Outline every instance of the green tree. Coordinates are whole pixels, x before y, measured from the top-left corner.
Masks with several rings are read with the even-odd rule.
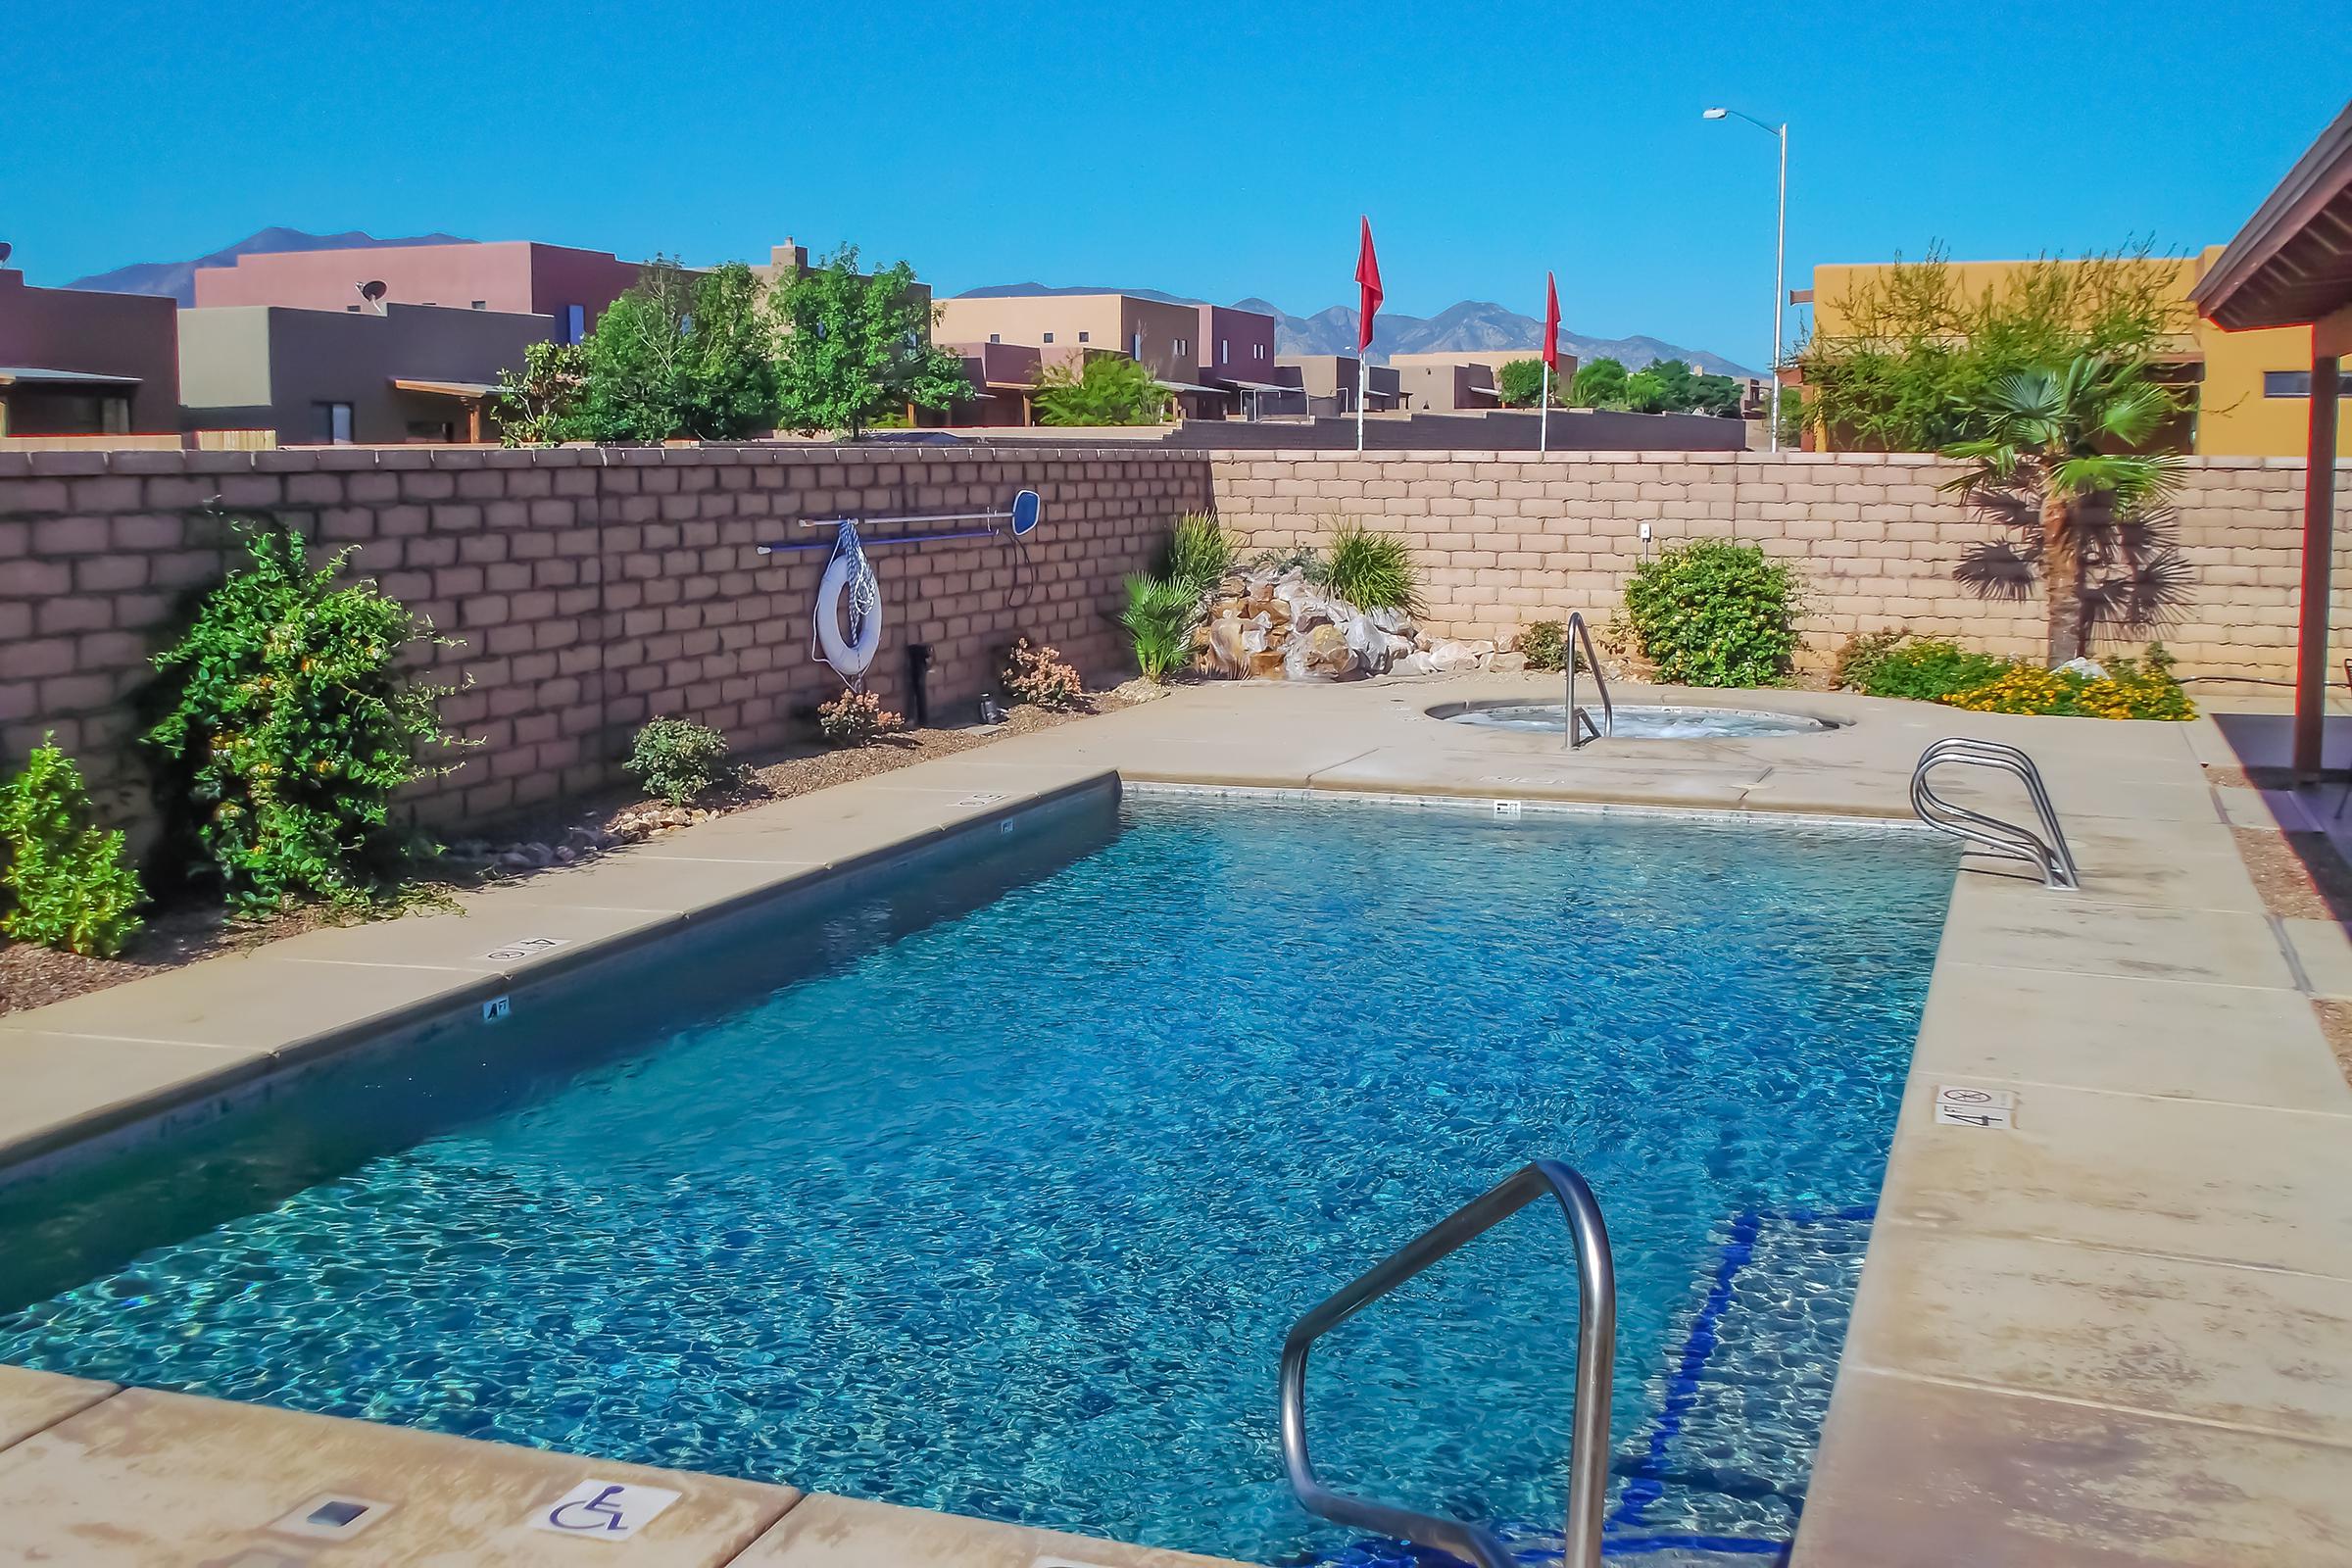
[[[581,347],[545,341],[527,344],[522,369],[502,368],[496,410],[502,443],[511,446],[589,439],[580,411],[587,387],[587,364]]]
[[[1576,406],[1600,409],[1615,409],[1626,407],[1628,373],[1623,364],[1614,358],[1603,357],[1580,366],[1575,377],[1572,398]]]
[[[1627,377],[1621,397],[1622,406],[1634,412],[1648,413],[1666,413],[1670,405],[1670,383],[1653,366],[1635,372]]]
[[[842,431],[854,437],[887,418],[902,417],[906,404],[945,411],[973,396],[960,357],[930,343],[931,311],[908,264],[902,262],[867,276],[858,272],[858,249],[845,245],[819,264],[771,289],[768,308],[778,338],[777,389],[780,425],[802,432]]]
[[[1497,397],[1504,407],[1534,409],[1543,395],[1544,366],[1540,357],[1508,361],[1497,371]],[[1570,388],[1562,378],[1555,377],[1551,382],[1550,399],[1552,407],[1567,407]]]
[[[667,258],[648,263],[638,283],[610,304],[580,350],[581,386],[575,410],[559,424],[569,439],[649,443],[677,438],[736,441],[774,427],[777,416],[771,333],[759,308],[759,282],[742,263],[691,274]]]
[[[1161,386],[1149,367],[1123,356],[1105,355],[1088,358],[1081,369],[1065,363],[1041,367],[1034,401],[1039,423],[1050,426],[1140,425],[1161,422],[1171,410],[1174,395]]]
[[[1838,332],[1817,335],[1796,354],[1816,428],[1831,446],[1859,450],[1931,451],[1990,436],[1997,383],[2028,369],[2055,369],[2084,356],[2099,356],[2115,368],[2151,366],[2170,336],[2188,328],[2194,314],[2183,298],[2180,266],[2142,242],[2071,261],[2047,256],[2006,272],[1997,282],[1972,292],[1938,247],[1924,258],[1866,274],[1837,306]]]
[[[2005,558],[2041,578],[2047,608],[2047,658],[2051,666],[2087,654],[2090,628],[2101,620],[2147,623],[2185,580],[2185,567],[2166,543],[2164,503],[2179,481],[2180,460],[2136,451],[2174,412],[2171,399],[2136,364],[2083,354],[2059,368],[2032,368],[1994,381],[1981,407],[1966,411],[1987,433],[1945,449],[1972,466],[1953,486],[1983,512],[2026,534],[2027,546]],[[1994,580],[1979,559],[1979,579]]]

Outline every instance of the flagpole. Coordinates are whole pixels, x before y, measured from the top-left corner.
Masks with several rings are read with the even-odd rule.
[[[1365,392],[1367,376],[1366,364],[1366,351],[1359,348],[1358,363],[1358,408],[1356,451],[1360,455],[1365,449],[1365,413],[1366,405]]]
[[[1540,455],[1547,455],[1548,393],[1550,369],[1549,363],[1545,363],[1543,369],[1542,386],[1540,397]]]

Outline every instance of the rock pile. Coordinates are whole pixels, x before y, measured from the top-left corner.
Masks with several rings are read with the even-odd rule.
[[[1382,674],[1427,674],[1490,667],[1495,656],[1494,643],[1434,639],[1417,628],[1405,611],[1391,609],[1361,610],[1311,585],[1302,569],[1228,575],[1212,595],[1194,639],[1196,668],[1229,678],[1279,678],[1298,680],[1348,680]]]

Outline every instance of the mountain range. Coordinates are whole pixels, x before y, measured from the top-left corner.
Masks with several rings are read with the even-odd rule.
[[[1385,311],[1377,315],[1369,360],[1381,364],[1396,353],[1495,351],[1513,358],[1517,349],[1532,357],[1542,334],[1542,320],[1490,302],[1463,301],[1434,316],[1422,318]],[[1335,306],[1308,317],[1294,316],[1262,298],[1235,301],[1235,308],[1273,316],[1278,355],[1354,354],[1357,337],[1357,312],[1348,306]],[[1662,359],[1680,359],[1700,372],[1745,377],[1756,373],[1712,352],[1681,347],[1652,337],[1601,338],[1584,336],[1562,327],[1560,346],[1586,364],[1606,356],[1635,370]],[[1023,297],[1118,292],[1171,304],[1196,305],[1203,301],[1148,288],[1054,287],[1031,282],[988,286],[962,291],[962,298]]]
[[[421,244],[466,243],[457,236],[440,233],[380,239],[359,231],[322,235],[272,225],[223,249],[192,261],[135,264],[71,281],[65,287],[109,292],[160,295],[174,298],[184,309],[194,303],[193,273],[198,267],[231,266],[238,256],[257,253],[378,248]]]
[[[138,263],[71,281],[67,288],[171,296],[184,308],[194,303],[194,270],[200,267],[232,265],[237,257],[251,253],[354,249],[466,242],[445,232],[380,239],[357,230],[324,235],[274,225],[193,261]],[[1526,350],[1531,356],[1542,332],[1542,321],[1491,302],[1463,301],[1428,318],[1385,311],[1377,317],[1369,359],[1381,364],[1396,353]],[[1277,354],[1352,354],[1356,343],[1356,311],[1339,305],[1307,317],[1294,316],[1259,298],[1236,301],[1236,308],[1264,313],[1275,318]],[[1560,346],[1584,363],[1608,356],[1634,370],[1661,359],[1681,359],[1701,372],[1745,376],[1755,373],[1715,353],[1685,348],[1648,336],[1595,339],[1562,328]],[[1165,303],[1199,305],[1201,300],[1148,288],[1055,287],[1027,282],[970,288],[957,297],[972,298],[1120,292]]]

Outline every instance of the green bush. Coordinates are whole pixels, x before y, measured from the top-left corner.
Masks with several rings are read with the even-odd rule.
[[[1235,568],[1237,556],[1235,542],[1212,517],[1202,513],[1186,514],[1176,524],[1162,558],[1159,576],[1167,581],[1191,586],[1196,598],[1207,596]]]
[[[674,804],[684,804],[734,778],[736,770],[727,763],[728,744],[720,731],[682,717],[656,717],[638,730],[626,767],[648,791]]]
[[[1032,399],[1039,424],[1050,426],[1101,426],[1152,424],[1164,421],[1173,413],[1174,395],[1160,384],[1151,368],[1125,356],[1095,356],[1078,368],[1065,363],[1042,366]]]
[[[1200,616],[1200,597],[1191,582],[1133,573],[1124,578],[1127,602],[1118,618],[1131,637],[1141,674],[1155,684],[1163,683],[1170,671],[1182,665],[1190,656],[1193,634]]]
[[[1934,702],[1994,681],[2014,667],[2012,662],[1992,656],[1969,651],[1948,640],[1907,638],[1898,633],[1882,633],[1850,642],[1839,657],[1838,683],[1867,695]]]
[[[0,786],[0,843],[8,856],[0,882],[13,896],[14,906],[0,921],[0,930],[20,940],[89,956],[114,956],[142,924],[134,911],[144,900],[136,874],[122,862],[123,833],[99,829],[94,823],[91,804],[75,764],[55,746],[53,734],[31,752],[24,771]]]
[[[1353,518],[1342,519],[1334,530],[1321,564],[1319,587],[1359,610],[1396,609],[1416,615],[1422,613],[1418,580],[1405,540],[1396,535],[1372,531]]]
[[[1564,622],[1547,620],[1532,623],[1521,630],[1517,642],[1518,650],[1524,656],[1527,669],[1542,671],[1562,671],[1565,667],[1567,640]]]
[[[453,647],[366,580],[336,586],[347,550],[314,570],[301,537],[283,528],[247,524],[242,531],[252,561],[209,596],[184,640],[155,662],[175,690],[171,709],[148,738],[180,766],[204,864],[234,910],[253,913],[307,897],[348,906],[380,899],[394,888],[414,841],[389,822],[388,805],[396,790],[456,765],[425,765],[417,755],[426,745],[464,745],[442,730],[437,705],[450,689],[401,678],[397,669],[404,648],[420,640]]]
[[[1664,682],[1707,687],[1739,687],[1771,684],[1784,677],[1800,643],[1793,626],[1803,595],[1789,566],[1768,560],[1759,548],[1726,540],[1698,540],[1669,547],[1638,568],[1626,589],[1627,613],[1642,653]]]

